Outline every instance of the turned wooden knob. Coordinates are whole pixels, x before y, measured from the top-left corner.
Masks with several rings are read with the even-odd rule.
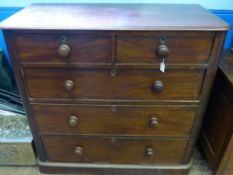
[[[156,117],[151,117],[149,121],[149,126],[152,128],[154,128],[158,126],[159,124],[159,119]]]
[[[159,45],[159,47],[157,48],[157,52],[160,58],[165,58],[169,55],[170,51],[167,45],[163,44]]]
[[[76,146],[74,150],[75,155],[80,156],[83,154],[83,148],[80,146]]]
[[[61,44],[58,48],[58,55],[63,58],[69,57],[68,56],[70,53],[70,47],[66,44]]]
[[[164,85],[162,81],[161,81],[158,80],[154,82],[153,87],[154,91],[158,92],[162,92],[164,88]]]
[[[74,82],[71,80],[66,80],[64,84],[66,90],[69,91],[73,90],[74,86]]]
[[[148,157],[153,157],[154,153],[154,152],[153,148],[149,148],[151,147],[145,149],[145,156]]]
[[[77,116],[69,116],[68,125],[72,127],[76,127],[78,124],[78,122],[79,120]]]

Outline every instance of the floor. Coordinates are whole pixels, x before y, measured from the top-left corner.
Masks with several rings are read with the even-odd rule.
[[[4,166],[0,167],[0,175],[46,175],[44,174],[39,172],[37,167],[35,166],[27,167],[23,166],[19,167],[9,167]],[[206,160],[202,157],[201,153],[197,150],[196,150],[194,155],[193,158],[193,163],[192,168],[189,175],[212,175],[212,174],[208,167]]]

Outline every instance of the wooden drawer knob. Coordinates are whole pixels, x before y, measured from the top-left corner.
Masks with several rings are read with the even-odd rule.
[[[153,157],[154,156],[154,152],[153,148],[149,148],[151,147],[147,148],[146,148],[145,152],[145,156],[148,157]]]
[[[66,44],[62,44],[58,47],[58,51],[57,51],[59,56],[63,58],[69,57],[68,56],[70,53],[70,47]]]
[[[159,46],[157,50],[157,52],[160,58],[165,58],[169,55],[170,51],[167,45],[163,44],[159,45]]]
[[[83,148],[80,146],[76,146],[74,150],[75,155],[80,156],[83,154]]]
[[[154,128],[158,126],[159,124],[159,119],[156,117],[151,117],[149,121],[149,126],[152,128]]]
[[[155,92],[162,92],[164,89],[164,85],[162,81],[156,80],[158,81],[154,81],[153,88]]]
[[[69,116],[68,125],[72,127],[76,127],[78,124],[79,118],[76,116]]]
[[[64,84],[66,90],[69,91],[73,90],[74,86],[74,82],[71,80],[66,80]]]

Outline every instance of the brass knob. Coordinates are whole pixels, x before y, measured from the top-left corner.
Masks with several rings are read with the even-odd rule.
[[[154,152],[153,148],[149,148],[151,147],[147,148],[146,148],[145,152],[145,156],[148,157],[153,157],[154,153]]]
[[[78,123],[79,120],[77,116],[72,116],[74,115],[70,116],[69,117],[68,123],[70,125],[68,126],[75,127],[79,124]]]
[[[66,80],[64,84],[65,87],[67,91],[71,91],[74,87],[74,82],[71,80]]]
[[[169,55],[170,51],[167,45],[163,44],[159,45],[159,47],[157,48],[157,52],[160,58],[165,58]]]
[[[83,148],[80,146],[76,146],[74,150],[75,155],[80,156],[83,154]]]
[[[159,119],[156,117],[151,117],[149,121],[149,126],[152,128],[154,128],[158,126],[159,124]]]
[[[162,81],[156,80],[158,81],[154,81],[153,88],[156,92],[162,92],[164,89],[164,85]]]
[[[58,55],[63,58],[66,58],[70,53],[70,47],[66,44],[61,44],[58,48]]]

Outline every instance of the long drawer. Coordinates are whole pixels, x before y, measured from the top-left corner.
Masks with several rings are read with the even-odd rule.
[[[193,70],[187,71],[173,70],[169,70],[165,73],[161,73],[160,71],[152,69],[137,69],[131,70],[123,69],[119,69],[114,76],[111,76],[111,70],[107,69],[88,69],[56,68],[47,69],[45,68],[24,68],[24,74],[27,83],[29,95],[31,98],[64,99],[96,99],[119,100],[198,100],[199,95],[204,75],[204,70]]]
[[[120,164],[124,163],[131,164],[138,164],[140,161],[140,164],[178,164],[182,163],[185,151],[187,144],[187,140],[170,140],[162,139],[164,140],[140,139],[131,137],[127,138],[111,137],[103,137],[71,136],[49,135],[43,135],[42,138],[43,144],[47,153],[48,161],[61,162],[71,162],[94,163],[113,163]]]
[[[112,135],[127,135],[150,136],[188,137],[190,133],[193,123],[196,111],[196,107],[186,106],[187,107],[173,106],[138,106],[134,105],[124,106],[106,106],[84,105],[70,105],[38,104],[32,106],[36,122],[40,133],[54,133],[73,134]]]

